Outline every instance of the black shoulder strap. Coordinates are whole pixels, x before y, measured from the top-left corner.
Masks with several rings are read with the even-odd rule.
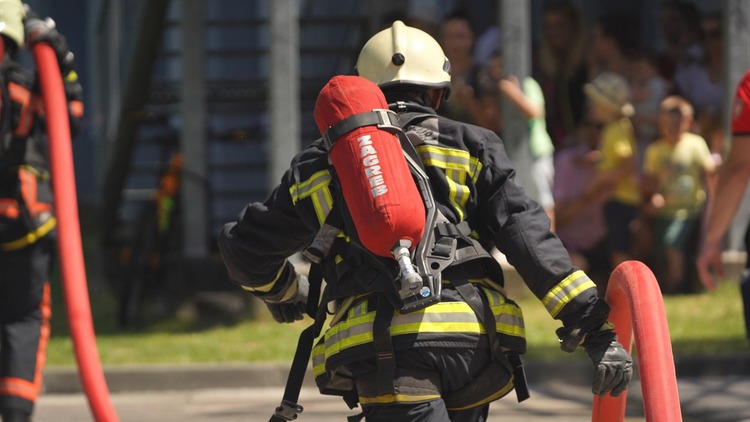
[[[325,306],[320,306],[317,311],[315,317],[315,321],[301,333],[298,341],[296,350],[287,380],[281,404],[276,408],[274,413],[269,420],[269,422],[279,422],[290,421],[296,419],[298,414],[303,412],[303,407],[296,402],[298,402],[301,389],[311,355],[314,341],[318,336],[322,328],[326,318]]]
[[[403,128],[407,127],[408,125],[413,124],[417,121],[432,117],[436,117],[436,115],[432,113],[427,112],[415,111],[407,111],[398,114],[399,125]]]
[[[356,129],[367,126],[377,126],[379,129],[387,131],[396,135],[403,150],[412,160],[424,170],[424,168],[413,145],[406,136],[403,130],[404,124],[401,115],[386,109],[374,109],[370,111],[350,116],[331,127],[323,134],[323,143],[326,149],[330,150],[340,137]],[[425,113],[416,113],[422,116],[432,116],[431,114]]]
[[[300,393],[311,355],[314,341],[321,334],[326,318],[325,306],[320,306],[320,294],[322,282],[321,264],[312,264],[308,278],[310,287],[306,309],[307,315],[314,318],[314,322],[301,333],[298,340],[297,346],[287,380],[281,404],[276,409],[268,422],[281,422],[294,420],[304,409],[298,402]]]
[[[330,248],[330,244],[307,247],[305,256],[316,258],[312,260],[308,276],[309,288],[308,298],[306,306],[306,314],[315,320],[299,336],[297,346],[287,380],[281,404],[276,409],[268,422],[281,422],[294,420],[305,409],[297,403],[311,355],[314,342],[321,334],[326,318],[326,306],[321,303],[321,293],[323,277],[322,260]],[[333,209],[329,213],[323,225],[337,230],[341,223],[340,213]],[[327,240],[322,240],[321,243],[327,243]],[[324,291],[323,297],[327,296]],[[313,252],[312,256],[307,254]]]
[[[402,148],[424,171],[424,166],[418,154],[412,141],[407,137],[405,132],[408,126],[417,122],[431,117],[435,117],[435,114],[424,112],[407,112],[399,113],[398,118],[399,125],[404,133],[403,139],[399,138],[402,144]],[[404,142],[405,139],[408,142]]]
[[[359,128],[367,126],[376,126],[380,129],[388,130],[394,128],[399,129],[397,114],[387,109],[373,109],[373,110],[349,116],[328,129],[323,135],[324,143],[328,151],[336,143],[339,138],[348,133]]]

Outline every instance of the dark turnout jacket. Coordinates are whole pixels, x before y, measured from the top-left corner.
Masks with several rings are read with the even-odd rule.
[[[550,230],[550,223],[542,208],[527,197],[513,181],[514,169],[504,149],[502,140],[492,131],[439,116],[431,109],[412,103],[392,105],[392,110],[399,112],[400,119],[424,166],[440,211],[452,223],[468,222],[473,237],[488,249],[495,247],[507,257],[536,297],[540,299],[550,314],[567,326],[600,326],[608,315],[592,315],[591,311],[597,300],[597,287],[584,273],[573,266],[561,242]],[[231,280],[260,297],[276,295],[295,277],[295,269],[286,258],[307,247],[314,238],[339,199],[334,188],[335,179],[322,141],[316,141],[297,154],[278,185],[264,202],[248,204],[236,221],[226,224],[217,240]],[[443,301],[416,313],[396,316],[392,328],[395,348],[410,347],[428,344],[477,345],[472,339],[479,335],[480,327],[460,329],[438,316],[440,308],[448,312],[465,312],[467,320],[475,319],[470,309],[456,309],[462,300],[444,287]],[[496,296],[492,308],[496,318],[499,338],[521,353],[525,351],[524,328],[520,311],[502,292],[502,274],[491,270],[489,265],[474,262],[445,270],[444,279],[464,278],[485,289],[489,297]],[[361,340],[349,340],[357,333],[356,326],[373,322],[358,317],[374,310],[372,305],[358,308],[353,310],[331,328],[318,346],[313,360],[316,376],[337,366],[331,362],[345,363],[367,355]],[[348,238],[345,233],[337,238],[336,244],[324,263],[324,277],[331,290],[327,299],[341,300],[350,296],[367,297],[366,288],[350,280],[363,264],[347,246]],[[399,328],[398,318],[403,318],[403,329]]]

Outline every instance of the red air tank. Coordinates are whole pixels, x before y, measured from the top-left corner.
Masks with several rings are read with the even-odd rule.
[[[330,159],[338,176],[344,197],[360,240],[363,246],[376,255],[398,259],[397,250],[404,251],[403,247],[412,248],[421,240],[425,227],[425,206],[413,179],[397,136],[374,125],[360,127],[342,135],[339,139],[330,139],[333,144],[329,152]],[[358,76],[336,76],[331,79],[321,91],[317,99],[314,112],[315,120],[322,135],[331,127],[351,116],[379,109],[389,109],[384,96],[377,84]]]

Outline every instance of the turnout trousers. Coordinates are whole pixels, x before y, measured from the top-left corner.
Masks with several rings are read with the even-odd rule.
[[[47,236],[21,249],[0,252],[0,411],[10,409],[20,410],[26,413],[31,413],[42,386],[42,377],[46,356],[46,349],[50,333],[50,326],[49,322],[51,315],[49,277],[52,266],[54,250],[54,240]]]
[[[398,376],[395,382],[396,394],[423,395],[425,400],[412,403],[403,402],[397,403],[378,403],[370,397],[363,397],[372,387],[373,378],[376,371],[376,364],[374,360],[366,360],[349,366],[360,393],[360,402],[366,422],[486,422],[489,409],[489,402],[469,409],[454,410],[450,409],[443,397],[453,392],[461,390],[479,376],[493,361],[488,347],[481,347],[476,349],[456,348],[417,347],[411,349],[396,351],[396,372]],[[429,378],[435,381],[425,385],[421,391],[413,384]],[[402,386],[400,380],[408,380]]]

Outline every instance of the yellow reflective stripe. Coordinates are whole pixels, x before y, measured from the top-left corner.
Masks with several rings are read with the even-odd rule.
[[[467,184],[466,179],[467,173],[463,172],[458,172],[456,175],[455,172],[451,172],[453,177],[451,177],[456,183],[456,187],[455,198],[464,208],[469,198],[470,190]]]
[[[438,333],[442,334],[457,333],[484,334],[485,330],[483,324],[477,320],[476,316],[470,306],[464,302],[441,302],[420,311],[406,314],[395,313],[391,326],[391,335],[396,335],[418,333]],[[325,334],[325,353],[326,359],[346,349],[373,341],[372,330],[375,315],[374,311],[367,311],[366,306],[367,301],[362,301],[350,309],[346,319],[331,327]],[[496,320],[496,329],[498,333],[518,337],[525,337],[525,329],[522,312],[516,305],[507,302],[499,296],[493,298],[495,305],[490,305]]]
[[[465,183],[467,173],[463,171],[457,171],[450,169],[446,169],[446,179],[449,189],[449,201],[454,205],[454,209],[459,213],[459,220],[463,220],[465,215],[465,207],[468,200],[470,191],[468,186]]]
[[[525,326],[523,322],[523,317],[520,308],[507,304],[500,307],[503,313],[496,317],[496,331],[499,333],[511,336],[520,337],[525,337]],[[495,308],[493,306],[493,312],[495,312]]]
[[[261,286],[254,287],[248,286],[244,286],[246,285],[241,286],[244,290],[252,292],[260,292],[264,293],[270,291],[274,285],[278,280],[283,270],[286,266],[287,259],[286,261],[285,259],[273,280]]]
[[[419,322],[411,324],[404,324],[392,327],[392,335],[398,335],[403,334],[432,332],[437,333],[442,333],[455,332],[481,334],[486,332],[483,325],[477,321],[472,321],[462,322],[455,321],[451,322]]]
[[[470,167],[469,174],[471,175],[472,179],[472,180],[475,184],[481,171],[483,167],[481,162],[480,162],[478,158],[471,156],[469,162]]]
[[[444,170],[449,191],[449,200],[459,215],[459,219],[463,220],[465,213],[465,208],[470,195],[470,189],[467,183],[467,174],[474,181],[476,181],[478,174],[477,170],[481,168],[481,164],[478,159],[471,157],[467,151],[435,146],[423,145],[417,148],[425,166],[433,166]]]
[[[363,316],[345,320],[330,328],[325,334],[325,351],[326,359],[346,348],[373,341],[372,340],[372,325],[375,314],[372,312]]]
[[[313,373],[315,377],[322,375],[325,371],[325,342],[320,342],[315,345],[312,351]]]
[[[495,393],[483,399],[469,405],[463,407],[455,408],[451,407],[447,410],[456,411],[464,410],[480,406],[498,399],[508,394],[514,386],[514,378],[512,375],[508,384],[507,384],[501,389]]]
[[[582,292],[588,289],[596,289],[596,286],[582,270],[578,270],[569,275],[548,292],[542,302],[552,317],[556,317],[562,308],[573,300]]]
[[[513,304],[506,302],[505,297],[495,290],[484,288],[491,308],[496,318],[496,332],[504,334],[519,337],[525,337],[525,325],[521,308]]]
[[[483,167],[481,161],[476,157],[471,156],[468,152],[463,150],[430,145],[421,145],[416,147],[425,165],[430,165],[445,169],[453,169],[463,171],[470,175],[475,182]]]
[[[471,171],[470,160],[470,154],[466,151],[450,148],[428,145],[421,145],[416,148],[425,165],[429,165],[444,169],[453,169],[463,171],[468,173]]]
[[[484,289],[491,307],[495,307],[501,305],[505,303],[505,299],[499,292],[489,289]]]
[[[368,311],[368,301],[366,300],[362,300],[349,310],[348,313],[350,318],[355,318],[364,316]]]
[[[0,244],[0,250],[5,251],[17,250],[34,243],[41,238],[53,230],[56,226],[56,219],[52,216],[40,226],[40,227],[18,239]]]
[[[370,398],[361,396],[359,396],[359,403],[363,405],[372,404],[401,403],[408,403],[428,401],[435,400],[440,398],[440,394],[417,395],[395,394],[386,394]]]
[[[327,170],[322,170],[315,173],[308,179],[298,184],[291,186],[289,190],[294,206],[300,200],[309,197],[311,197],[316,216],[320,224],[323,224],[333,205],[333,197],[328,187],[331,180],[331,173]]]
[[[327,216],[331,210],[333,203],[333,199],[329,189],[327,188],[317,190],[311,197],[318,221],[322,225],[325,221]]]
[[[311,195],[318,190],[327,187],[331,180],[331,176],[329,170],[322,170],[315,173],[308,179],[298,184],[292,185],[289,190],[293,202],[296,206],[296,202]]]

